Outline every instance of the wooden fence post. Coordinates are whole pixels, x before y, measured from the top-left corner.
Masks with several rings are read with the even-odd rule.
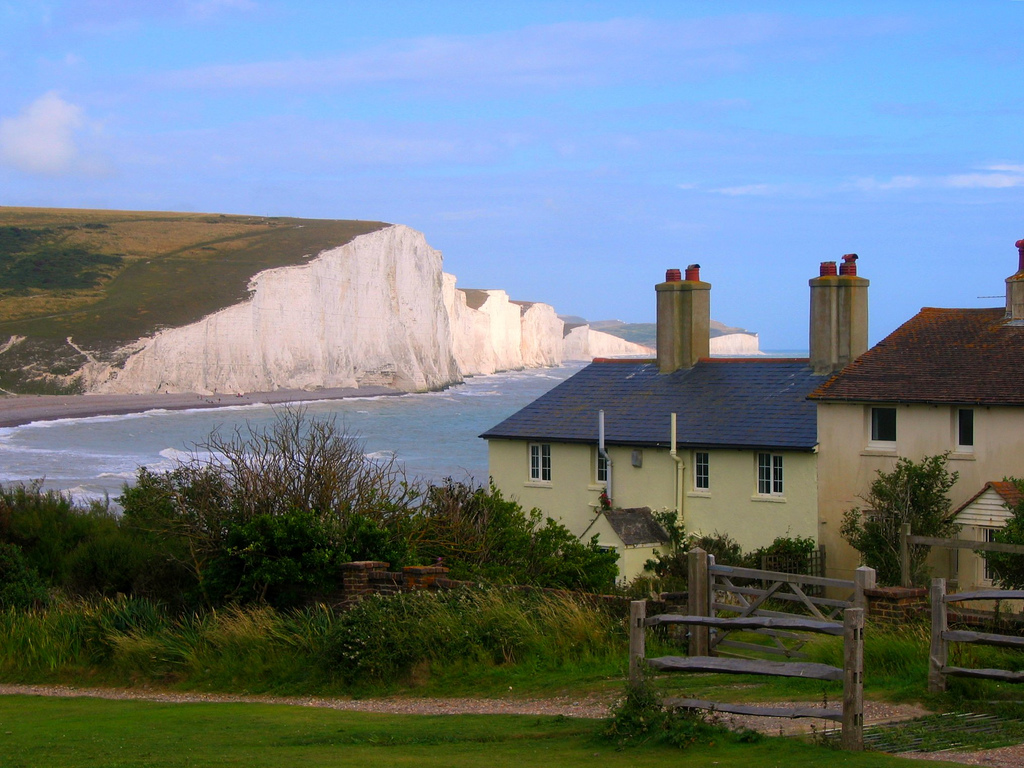
[[[688,551],[688,611],[690,615],[706,617],[710,615],[708,560],[707,554],[702,548],[696,548]],[[705,626],[691,626],[689,634],[688,656],[707,656],[709,652],[709,629]]]
[[[876,586],[876,570],[867,566],[861,566],[854,572],[855,589],[852,607],[860,608],[864,609],[865,615],[869,614],[867,598],[865,594],[865,589],[874,589]]]
[[[629,681],[632,686],[639,686],[642,682],[642,667],[645,663],[646,650],[645,645],[645,638],[646,600],[630,601],[629,628]]]
[[[900,545],[901,585],[904,588],[912,586],[911,579],[910,556],[909,543],[908,538],[911,534],[911,524],[905,523],[901,526]]]
[[[843,749],[848,750],[860,751],[864,749],[863,738],[863,660],[865,611],[861,608],[849,608],[844,611],[844,678],[841,744]]]
[[[942,637],[947,628],[947,606],[944,599],[946,592],[945,578],[933,578],[930,591],[931,625],[931,639],[929,657],[928,690],[932,693],[946,691],[946,677],[942,670],[948,664],[948,642]]]

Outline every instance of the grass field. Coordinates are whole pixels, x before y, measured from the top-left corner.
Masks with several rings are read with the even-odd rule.
[[[345,766],[494,767],[515,765],[519,768],[629,766],[654,768],[685,765],[727,768],[802,768],[806,766],[857,767],[920,766],[918,762],[875,753],[847,753],[788,739],[764,739],[757,743],[739,743],[728,739],[683,751],[669,747],[634,747],[621,751],[596,736],[601,723],[553,717],[513,716],[417,716],[377,715],[310,708],[253,704],[164,704],[83,699],[56,699],[22,696],[0,697],[0,766],[7,768],[76,768],[80,766],[272,766],[276,768],[317,765]]]
[[[379,222],[252,217],[205,214],[45,209],[0,207],[0,347],[11,337],[25,337],[25,341],[4,352],[0,362],[0,388],[18,392],[61,391],[44,383],[44,371],[67,375],[83,364],[85,358],[66,342],[67,337],[102,360],[118,347],[163,327],[185,325],[246,298],[250,277],[265,269],[301,264],[308,257],[386,225]]]

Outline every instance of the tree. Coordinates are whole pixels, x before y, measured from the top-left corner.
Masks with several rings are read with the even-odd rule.
[[[302,409],[283,409],[268,428],[234,432],[229,438],[213,433],[194,455],[162,475],[140,468],[135,486],[126,486],[121,498],[126,526],[161,545],[168,558],[190,575],[195,599],[214,605],[227,600],[259,600],[290,606],[326,587],[337,563],[355,557],[405,553],[403,525],[419,492],[405,481],[404,474],[394,458],[384,460],[367,457],[362,442],[343,433],[333,420],[307,419]]]
[[[865,565],[875,568],[879,585],[899,585],[901,577],[900,541],[903,525],[909,523],[914,535],[948,538],[954,536],[960,528],[953,518],[948,492],[958,479],[958,472],[948,472],[948,454],[923,457],[918,463],[904,457],[899,458],[892,472],[879,471],[868,492],[862,499],[867,507],[863,510],[858,507],[845,512],[841,530],[842,537],[861,553]],[[925,563],[929,547],[913,544],[910,548],[910,570],[912,583],[925,583],[928,575]]]
[[[997,585],[1007,589],[1024,589],[1024,555],[992,552],[982,552],[983,556],[986,560]],[[1011,509],[1011,515],[1004,527],[994,532],[993,540],[1000,543],[1024,545],[1024,498]],[[1006,478],[1011,482],[1024,494],[1024,479],[1014,478]]]

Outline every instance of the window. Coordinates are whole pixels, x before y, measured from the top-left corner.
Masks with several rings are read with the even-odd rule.
[[[540,444],[534,443],[529,445],[530,457],[530,480],[537,482],[551,482],[551,448],[550,444]]]
[[[769,453],[758,453],[758,495],[781,495],[784,489],[783,476],[783,456]]]
[[[974,413],[973,409],[957,409],[957,448],[961,451],[969,451],[973,450],[974,442]]]
[[[897,434],[896,422],[897,418],[896,408],[890,407],[871,407],[871,442],[876,443],[895,443]]]
[[[607,458],[598,449],[596,456],[596,479],[598,483],[606,483],[608,479],[608,473]]]
[[[695,490],[709,490],[709,452],[696,451],[694,455],[694,486]]]
[[[983,536],[983,540],[988,543],[991,543],[995,541],[996,528],[982,528]],[[989,561],[987,558],[983,558],[984,576],[985,580],[992,581],[995,575],[990,567]]]

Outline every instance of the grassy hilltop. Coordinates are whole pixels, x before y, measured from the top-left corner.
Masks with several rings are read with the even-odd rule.
[[[65,379],[87,360],[76,346],[100,360],[111,361],[118,347],[163,328],[187,324],[246,298],[251,277],[264,269],[301,264],[310,256],[387,225],[377,222],[206,214],[0,207],[0,351],[13,336],[26,338],[0,354],[0,389],[17,393],[50,393],[74,391],[75,383]]]

